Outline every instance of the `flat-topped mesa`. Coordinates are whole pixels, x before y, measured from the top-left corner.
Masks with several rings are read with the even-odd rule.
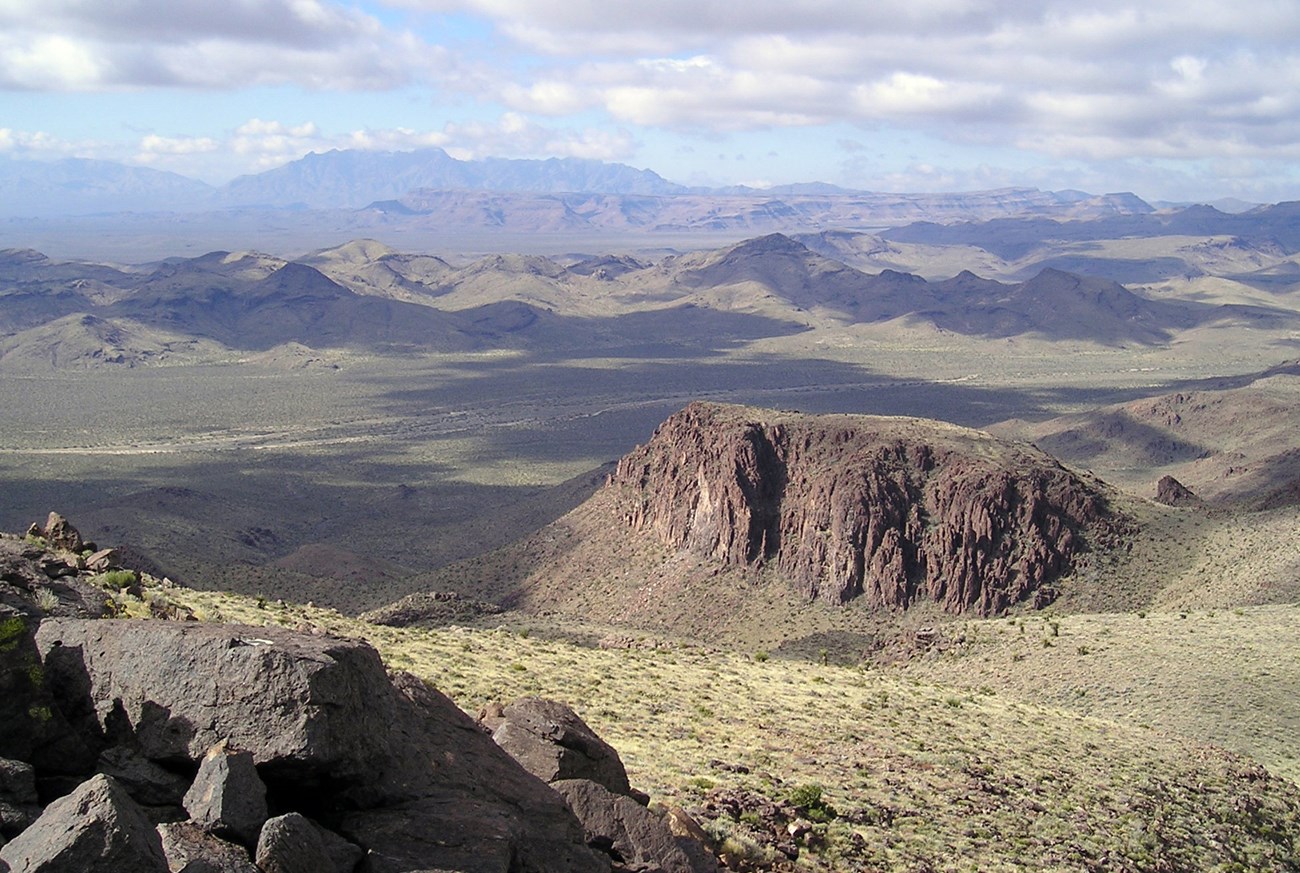
[[[650,441],[620,461],[609,485],[622,491],[625,523],[632,529],[651,532],[667,545],[734,566],[775,565],[801,595],[839,604],[864,596],[873,607],[903,607],[930,599],[952,612],[994,613],[1031,597],[1041,606],[1055,596],[1050,586],[1083,547],[1087,530],[1110,528],[1114,522],[1100,489],[1031,446],[1002,441],[982,432],[930,420],[866,416],[818,416],[696,402],[663,423]]]

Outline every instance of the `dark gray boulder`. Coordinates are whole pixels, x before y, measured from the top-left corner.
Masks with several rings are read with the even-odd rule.
[[[334,832],[322,826],[317,821],[310,822],[317,828],[325,853],[332,863],[332,869],[338,873],[353,873],[361,862],[366,853],[363,849]],[[330,868],[325,868],[327,873]]]
[[[15,873],[169,873],[158,834],[144,812],[114,780],[101,774],[93,777],[68,795],[51,803],[34,823],[0,850],[0,861]]]
[[[77,772],[76,784],[92,771],[95,756],[67,725],[46,685],[46,676],[34,635],[39,621],[35,617],[0,606],[0,757],[28,762],[40,767],[46,764],[53,772]]]
[[[37,794],[34,770],[31,765],[24,762],[0,758],[0,839],[13,837],[31,824],[41,812]]]
[[[335,873],[335,864],[329,856],[317,827],[305,817],[298,813],[291,813],[266,820],[257,842],[255,858],[258,868],[265,873]]]
[[[209,833],[192,822],[161,823],[157,828],[166,860],[172,873],[260,873],[246,849]]]
[[[581,826],[555,791],[524,770],[445,696],[406,673],[388,677],[375,650],[363,642],[272,628],[190,623],[55,619],[44,621],[35,639],[58,709],[91,747],[130,745],[158,764],[192,767],[220,739],[250,754],[274,807],[308,813],[362,848],[386,870],[465,869],[466,847],[479,846],[478,854],[506,858],[506,869],[595,873],[607,867],[585,845]]]
[[[525,697],[506,705],[491,725],[493,740],[527,770],[548,783],[561,779],[585,779],[598,783],[613,792],[626,795],[631,791],[625,768],[616,750],[602,739],[570,708],[562,703],[537,697]]]
[[[265,785],[258,774],[251,753],[244,751],[231,751],[223,740],[207,752],[191,786],[183,799],[183,805],[193,823],[216,835],[229,838],[246,846],[255,846],[268,816]]]
[[[148,759],[137,749],[127,746],[115,746],[105,750],[100,754],[96,764],[96,771],[111,776],[122,785],[136,802],[147,808],[167,808],[183,813],[182,801],[191,784],[190,780],[179,774],[171,771]]]
[[[665,819],[627,796],[612,793],[599,784],[583,779],[565,780],[553,782],[551,786],[564,797],[583,825],[588,845],[604,847],[615,861],[632,868],[658,869],[670,873],[717,873],[717,862],[701,845],[682,845],[690,839],[676,836]]]
[[[368,873],[402,873],[406,871],[451,870],[467,873],[510,873],[516,870],[561,870],[576,873],[605,873],[609,863],[586,848],[582,828],[561,797],[495,745],[479,726],[442,694],[408,673],[395,673],[391,680],[415,718],[394,722],[394,737],[402,746],[420,750],[424,761],[412,774],[432,769],[439,777],[408,802],[347,813],[338,820],[337,832],[369,850],[361,868]],[[550,832],[532,826],[521,831],[521,822],[550,822]]]
[[[40,664],[33,636],[37,621],[32,617],[12,610],[0,610],[0,756],[24,760],[29,759],[38,742],[41,723],[40,713],[43,706],[47,709],[50,702],[41,682]]]

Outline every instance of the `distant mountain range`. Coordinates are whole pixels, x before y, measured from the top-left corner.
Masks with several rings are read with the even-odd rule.
[[[721,225],[786,230],[842,226],[882,226],[921,220],[970,220],[1026,214],[1059,217],[1089,217],[1151,213],[1154,208],[1131,193],[1096,196],[1080,191],[1045,192],[1029,187],[954,194],[882,194],[811,182],[761,189],[744,186],[692,188],[670,182],[652,171],[616,163],[570,158],[457,160],[438,148],[401,152],[342,150],[311,154],[274,169],[240,177],[218,188],[172,173],[102,161],[73,159],[45,162],[0,158],[0,217],[32,218],[128,212],[199,212],[251,207],[277,209],[356,210],[371,207],[393,214],[424,213],[441,208],[450,191],[477,203],[479,211],[500,212],[500,223],[523,212],[561,211],[572,222],[604,226],[619,222],[652,230]],[[753,225],[756,216],[768,222],[760,227]]]

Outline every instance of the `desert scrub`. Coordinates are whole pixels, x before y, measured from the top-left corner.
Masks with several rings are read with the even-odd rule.
[[[817,823],[824,823],[832,820],[836,817],[836,813],[826,800],[823,787],[817,783],[808,783],[797,786],[790,791],[787,798],[791,804],[798,809],[811,821]]]
[[[136,573],[130,570],[111,570],[96,575],[90,578],[89,583],[109,591],[115,591],[135,585],[138,580]]]
[[[59,600],[55,592],[48,588],[43,587],[38,589],[33,596],[33,600],[35,604],[43,613],[48,614],[52,613],[59,605]]]
[[[6,652],[14,650],[26,634],[27,622],[19,615],[0,621],[0,652]]]

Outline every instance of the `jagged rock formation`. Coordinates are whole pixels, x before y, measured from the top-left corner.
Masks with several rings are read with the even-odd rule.
[[[1197,505],[1201,502],[1197,495],[1171,475],[1165,475],[1158,481],[1156,490],[1155,501],[1169,506],[1176,506]]]
[[[1030,446],[1002,442],[984,433],[930,421],[862,416],[813,416],[696,402],[664,422],[650,441],[621,460],[609,484],[621,494],[624,524],[632,530],[650,532],[667,545],[734,566],[775,565],[803,596],[839,604],[863,596],[873,607],[905,607],[918,600],[932,600],[950,611],[989,614],[1031,597],[1041,604],[1052,599],[1051,584],[1084,546],[1088,528],[1107,528],[1111,518],[1101,489]]]

